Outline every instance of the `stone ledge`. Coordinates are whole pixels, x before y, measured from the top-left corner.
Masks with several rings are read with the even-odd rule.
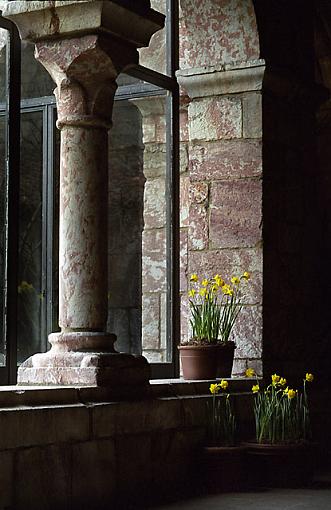
[[[229,65],[212,67],[194,68],[186,70],[181,70],[176,73],[179,83],[185,90],[191,99],[204,97],[239,93],[253,91],[260,91],[262,88],[262,84],[265,68],[265,64],[264,60],[253,60],[255,61],[242,63],[234,65]]]
[[[22,407],[23,406],[66,406],[75,404],[90,405],[94,403],[100,403],[125,400],[125,401],[136,400],[137,396],[130,394],[130,388],[123,395],[119,395],[113,389],[105,387],[87,386],[24,386],[4,386],[0,387],[0,413],[2,408]],[[205,395],[209,394],[209,385],[215,380],[205,381],[186,381],[183,379],[160,379],[160,380],[150,380],[150,390],[145,398],[162,398]],[[231,383],[229,391],[234,393],[251,391],[250,390],[255,378],[233,378],[227,380]]]

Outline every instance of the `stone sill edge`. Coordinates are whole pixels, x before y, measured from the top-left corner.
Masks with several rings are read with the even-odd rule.
[[[146,392],[142,393],[133,393],[131,387],[123,388],[116,388],[88,386],[0,386],[0,408],[35,406],[83,405],[98,403],[107,403],[123,401],[142,400],[149,398],[169,398],[192,397],[204,396],[209,395],[209,387],[215,380],[205,381],[189,381],[180,379],[165,379],[151,380]],[[249,392],[256,379],[236,377],[229,379],[229,392],[236,393],[244,393]]]

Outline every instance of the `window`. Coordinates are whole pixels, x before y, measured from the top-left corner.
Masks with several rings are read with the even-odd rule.
[[[175,75],[177,67],[177,40],[178,8],[175,0],[154,0],[152,7],[167,14],[166,28],[155,35],[150,48],[140,50],[143,64],[119,76],[113,114],[113,127],[110,133],[109,162],[109,305],[108,331],[118,334],[117,348],[122,351],[145,354],[151,363],[154,377],[174,377],[177,372],[177,354],[174,346],[179,337],[178,267],[179,237],[178,121],[179,95]],[[3,43],[0,50],[0,190],[0,277],[5,283],[0,298],[2,335],[0,339],[0,384],[16,383],[16,366],[34,353],[47,350],[47,334],[58,329],[58,200],[59,132],[55,127],[56,115],[55,98],[52,94],[54,84],[48,74],[33,56],[33,45],[20,42],[15,25],[1,18]],[[20,51],[22,56],[22,76],[20,80]],[[22,98],[19,104],[20,81]],[[20,151],[18,139],[20,132]]]

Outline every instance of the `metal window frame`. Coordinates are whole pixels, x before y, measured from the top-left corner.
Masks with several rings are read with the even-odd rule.
[[[20,153],[17,149],[17,134],[20,130],[20,114],[29,111],[43,111],[43,217],[42,236],[46,241],[42,253],[42,287],[48,298],[47,303],[43,305],[42,315],[46,333],[52,332],[53,321],[53,258],[54,190],[54,118],[56,106],[54,96],[38,98],[20,99],[21,43],[15,24],[0,16],[0,27],[7,29],[10,35],[10,50],[7,64],[8,80],[8,132],[7,145],[8,198],[7,225],[8,229],[6,279],[6,312],[5,316],[7,355],[8,362],[6,367],[0,367],[0,384],[15,384],[17,376],[17,306],[19,222]],[[180,332],[179,267],[179,89],[176,78],[178,66],[178,0],[167,0],[166,44],[167,50],[166,75],[138,65],[125,71],[131,76],[144,81],[136,84],[119,87],[115,100],[162,95],[166,96],[167,131],[166,135],[167,155],[166,178],[166,202],[167,220],[166,225],[167,253],[167,354],[169,361],[165,363],[151,363],[152,378],[164,378],[177,377],[179,373],[179,359],[177,349]],[[46,349],[47,333],[42,348]],[[6,105],[0,105],[1,112]]]
[[[17,371],[16,363],[17,355],[17,301],[18,247],[19,201],[20,169],[20,152],[17,148],[17,133],[20,133],[20,114],[21,52],[21,43],[17,27],[10,21],[0,17],[0,27],[8,31],[9,43],[6,58],[6,95],[7,101],[5,107],[6,124],[5,129],[5,158],[6,184],[7,189],[5,210],[6,226],[6,233],[5,248],[6,252],[5,263],[4,300],[4,334],[6,353],[6,367],[0,367],[0,384],[16,383]]]

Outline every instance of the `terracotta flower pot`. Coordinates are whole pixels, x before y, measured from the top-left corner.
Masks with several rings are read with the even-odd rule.
[[[312,445],[308,443],[304,442],[289,444],[260,444],[252,441],[243,443],[246,448],[247,456],[247,463],[250,467],[250,485],[260,487],[302,487],[308,485],[311,480],[313,475],[312,450]]]
[[[244,488],[246,467],[245,458],[245,447],[241,446],[209,446],[202,449],[201,468],[202,466],[202,478],[204,486],[209,492],[236,491],[240,490]]]
[[[184,379],[189,380],[209,379],[222,378],[230,378],[232,372],[235,344],[233,341],[229,341],[206,345],[183,345],[178,347],[180,354]]]
[[[218,364],[218,348],[217,344],[213,344],[209,345],[184,345],[179,347],[181,361],[183,374],[183,378],[187,380],[215,379],[217,374]]]

